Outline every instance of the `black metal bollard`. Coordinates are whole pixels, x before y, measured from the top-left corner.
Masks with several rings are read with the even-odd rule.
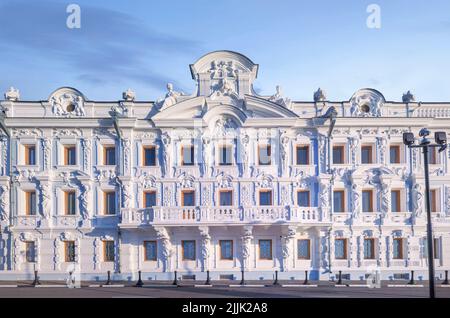
[[[107,274],[107,280],[105,284],[106,285],[111,285],[111,281],[110,272],[108,269]]]
[[[174,285],[178,286],[177,273],[177,271],[174,271],[174,280],[172,284],[173,285]]]
[[[336,285],[342,285],[342,271],[339,271],[338,274],[338,283],[337,281]]]
[[[280,286],[279,282],[278,281],[278,272],[276,269],[275,274],[275,279],[273,283],[274,286]]]
[[[245,285],[244,272],[244,270],[241,270],[241,280],[240,285]]]
[[[141,278],[141,271],[138,271],[138,280],[135,286],[138,287],[143,287],[144,284]]]
[[[208,269],[206,272],[207,273],[207,277],[206,280],[205,285],[210,285],[210,273]]]
[[[414,272],[412,269],[411,274],[411,278],[409,282],[408,281],[408,285],[413,285],[415,284],[414,277]]]
[[[305,279],[303,283],[303,285],[308,285],[308,272],[309,271],[305,270]]]
[[[448,270],[445,270],[445,279],[443,283],[441,284],[444,285],[449,285],[448,276]]]
[[[34,272],[34,280],[32,284],[33,286],[40,285],[41,285],[40,280],[39,282],[38,272],[36,269]]]

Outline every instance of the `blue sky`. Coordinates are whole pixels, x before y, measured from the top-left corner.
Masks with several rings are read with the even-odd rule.
[[[222,49],[238,51],[260,65],[259,76],[254,86],[262,94],[273,94],[277,84],[281,85],[285,94],[295,100],[312,100],[313,93],[319,86],[326,90],[329,100],[348,100],[358,88],[371,87],[380,90],[388,100],[400,101],[403,93],[410,89],[420,101],[450,101],[450,1],[395,0],[377,1],[317,0],[313,1],[285,0],[242,0],[112,1],[102,0],[42,1],[0,0],[0,89],[3,93],[10,85],[20,88],[22,100],[47,99],[52,91],[61,86],[71,86],[79,89],[91,100],[119,100],[124,90],[130,87],[136,91],[138,100],[154,100],[164,95],[166,82],[173,82],[176,89],[191,93],[196,85],[190,76],[188,65],[207,52]],[[66,28],[66,6],[74,2],[81,6],[81,29]],[[370,29],[366,27],[367,6],[374,3],[381,7],[381,29]]]

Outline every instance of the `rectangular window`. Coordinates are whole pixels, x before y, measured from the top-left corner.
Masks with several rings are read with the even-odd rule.
[[[192,146],[183,146],[182,149],[182,165],[194,165],[194,146],[190,145]]]
[[[333,163],[336,164],[344,164],[344,147],[343,145],[339,145],[337,146],[333,146]]]
[[[25,165],[35,165],[36,163],[36,149],[35,145],[26,145],[25,148]]]
[[[296,152],[297,156],[296,163],[298,165],[309,165],[309,146],[297,146],[296,148]]]
[[[147,261],[156,261],[157,259],[157,241],[144,241],[144,260]]]
[[[68,215],[75,215],[76,211],[76,192],[74,191],[66,191],[65,194],[65,214]]]
[[[182,205],[185,206],[195,206],[195,191],[193,190],[185,190],[181,192],[182,196]]]
[[[430,198],[431,208],[431,212],[438,212],[438,190],[436,189],[431,189],[430,192]]]
[[[370,238],[366,238],[365,240],[364,238],[364,259],[374,259],[375,257],[375,248],[374,239]]]
[[[272,260],[272,240],[259,240],[259,259],[266,260]]]
[[[103,258],[104,262],[113,262],[115,258],[115,246],[114,241],[103,241],[103,253],[104,251]]]
[[[333,198],[334,212],[344,212],[345,210],[345,191],[343,190],[337,190],[333,191]]]
[[[230,146],[223,146],[219,147],[219,165],[232,165],[232,147]]]
[[[64,244],[65,258],[65,262],[75,262],[75,241],[65,241]]]
[[[114,146],[107,146],[105,147],[104,148],[104,152],[103,161],[104,165],[115,165],[116,163],[116,157],[115,159],[116,150]]]
[[[301,239],[297,241],[297,247],[298,259],[310,260],[310,240],[308,239]]]
[[[390,163],[393,164],[399,164],[400,162],[400,146],[398,145],[391,145],[390,148]]]
[[[220,206],[231,206],[233,205],[232,194],[233,194],[232,190],[224,190],[219,192],[219,202]]]
[[[262,206],[271,206],[272,204],[272,191],[270,190],[260,190],[259,193],[259,205]]]
[[[155,166],[156,164],[156,148],[153,146],[145,146],[143,149],[143,165],[146,166]]]
[[[145,191],[144,194],[144,206],[145,208],[149,208],[155,206],[156,206],[156,192],[154,191]]]
[[[393,241],[393,259],[403,259],[403,239],[401,238],[394,238]]]
[[[30,263],[34,263],[35,261],[35,253],[36,255],[35,246],[35,242],[33,241],[29,241],[25,242],[25,250],[26,262]]]
[[[365,212],[373,212],[373,190],[363,190],[362,193],[362,211]]]
[[[429,147],[428,150],[428,158],[429,164],[437,164],[437,159],[436,148],[432,147]]]
[[[185,260],[192,260],[192,261],[196,259],[196,248],[195,241],[193,240],[185,240],[187,241],[182,241],[182,259]]]
[[[372,164],[372,146],[369,145],[365,145],[361,147],[361,163],[364,164]]]
[[[347,239],[341,238],[339,239],[335,239],[335,259],[347,259]]]
[[[221,240],[219,241],[220,249],[220,259],[223,260],[233,260],[233,241],[231,240]]]
[[[392,190],[391,193],[391,211],[394,212],[400,212],[401,210],[401,190]]]
[[[67,165],[76,165],[76,147],[74,146],[65,146],[64,149],[64,164]]]
[[[440,241],[439,238],[434,238],[433,241],[433,251],[434,259],[439,259],[440,257],[440,243],[439,245]]]
[[[116,195],[114,191],[107,191],[109,192],[104,192],[104,214],[107,215],[112,215],[116,213]]]
[[[300,190],[298,191],[297,192],[297,202],[298,206],[303,207],[309,207],[310,205],[310,191],[306,190]]]
[[[36,192],[34,191],[28,191],[25,193],[26,199],[26,205],[25,209],[26,215],[36,215],[36,207],[37,209],[36,200]]]
[[[264,146],[259,146],[258,151],[258,164],[261,165],[270,165],[271,163],[271,147],[270,145],[266,145]]]

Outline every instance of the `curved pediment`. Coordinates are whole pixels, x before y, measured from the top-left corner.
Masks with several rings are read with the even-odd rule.
[[[245,98],[246,109],[246,113],[251,117],[256,118],[297,118],[298,116],[292,111],[287,108],[276,103],[256,96],[246,95]]]
[[[198,118],[202,116],[203,110],[205,106],[205,99],[203,96],[199,96],[182,101],[166,108],[155,114],[152,118],[152,120],[171,119],[169,120],[178,119],[187,119]]]

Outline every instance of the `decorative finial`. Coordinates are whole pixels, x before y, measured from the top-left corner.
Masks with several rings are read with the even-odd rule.
[[[408,92],[403,94],[402,99],[403,102],[406,103],[415,102],[415,97],[410,91],[409,89]]]
[[[10,87],[8,91],[4,94],[6,100],[13,101],[18,101],[20,97],[20,93],[19,90],[13,87]]]
[[[326,100],[326,95],[324,91],[319,87],[317,91],[314,94],[314,100],[315,102],[324,101]]]
[[[134,101],[136,97],[136,95],[134,91],[129,88],[124,92],[123,91],[123,95],[122,95],[124,100],[127,101]]]

